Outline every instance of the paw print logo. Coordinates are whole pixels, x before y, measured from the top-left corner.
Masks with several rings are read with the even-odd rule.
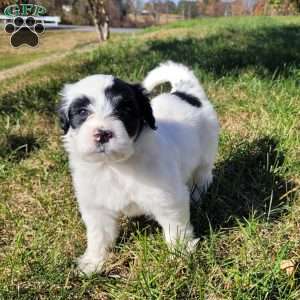
[[[12,46],[16,48],[24,44],[32,47],[36,47],[39,42],[39,38],[38,34],[42,34],[45,29],[44,25],[40,22],[38,23],[32,16],[24,17],[18,16],[11,21],[6,24],[5,29],[6,32],[11,35],[10,41]]]

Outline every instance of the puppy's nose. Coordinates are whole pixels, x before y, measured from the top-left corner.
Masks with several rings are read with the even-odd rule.
[[[106,130],[96,129],[94,132],[94,137],[96,142],[101,144],[108,143],[109,141],[113,136],[113,132],[108,130]]]

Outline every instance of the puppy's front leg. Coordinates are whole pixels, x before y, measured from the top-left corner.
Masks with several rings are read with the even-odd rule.
[[[94,208],[87,208],[81,209],[82,217],[86,226],[87,232],[87,248],[85,252],[78,260],[78,265],[80,270],[84,273],[88,275],[94,272],[100,272],[100,271],[105,260],[108,248],[112,247],[117,235],[118,231],[115,213],[105,209],[101,209],[92,207]]]

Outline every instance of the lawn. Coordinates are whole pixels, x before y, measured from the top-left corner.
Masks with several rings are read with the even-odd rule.
[[[114,39],[102,47],[87,53],[77,53],[64,60],[33,70],[26,76],[18,76],[0,83],[0,299],[177,299],[181,300],[196,299],[300,299],[300,198],[299,193],[300,175],[300,19],[291,17],[273,18],[252,18],[207,19],[178,23],[159,28],[153,28],[135,36]],[[207,193],[201,197],[201,205],[191,204],[193,225],[200,240],[196,253],[188,256],[181,253],[170,253],[165,244],[160,229],[156,223],[146,218],[130,220],[122,219],[122,227],[119,239],[104,268],[103,273],[89,277],[79,276],[73,259],[83,253],[85,246],[85,232],[73,194],[67,160],[60,141],[60,131],[55,112],[60,90],[64,84],[94,73],[108,73],[133,82],[142,80],[146,73],[162,61],[170,59],[189,65],[203,84],[219,115],[221,130],[219,154],[214,173],[214,182]]]
[[[85,46],[89,44],[97,43],[97,36],[95,32],[75,32],[67,31],[47,30],[40,36],[40,40],[39,44],[37,48],[33,48],[25,46],[19,48],[15,48],[11,47],[10,42],[10,35],[5,33],[3,29],[0,26],[0,71],[9,68],[17,66],[31,62],[35,60],[47,57],[50,55],[63,53],[66,51],[79,48]]]

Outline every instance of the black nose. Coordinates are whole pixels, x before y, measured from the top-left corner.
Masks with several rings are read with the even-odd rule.
[[[108,130],[105,130],[97,129],[94,134],[95,141],[98,143],[103,144],[107,143],[113,136],[113,132]]]

